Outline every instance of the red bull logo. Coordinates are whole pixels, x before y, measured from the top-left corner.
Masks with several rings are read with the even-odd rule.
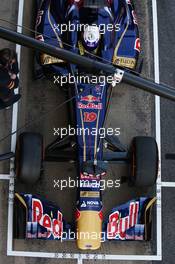
[[[139,210],[139,202],[131,202],[129,208],[129,215],[125,217],[121,218],[119,211],[117,211],[113,213],[109,216],[109,222],[107,227],[107,231],[108,239],[114,239],[118,236],[121,240],[125,240],[126,234],[126,230],[130,228],[135,226],[137,223],[138,216]]]
[[[101,110],[102,108],[102,103],[95,104],[93,103],[84,104],[80,102],[78,102],[77,107],[80,109],[94,109]]]
[[[98,97],[91,95],[86,95],[88,96],[81,97],[81,101],[90,102],[100,102],[100,97]]]
[[[42,203],[39,199],[33,198],[32,201],[32,222],[36,222],[40,224],[42,226],[47,229],[47,238],[49,238],[52,234],[55,240],[55,238],[59,239],[61,238],[63,230],[62,214],[58,209],[57,215],[57,219],[51,218],[48,214],[44,214],[43,211],[43,207]],[[52,212],[51,213],[52,215]]]
[[[80,175],[80,179],[82,180],[86,179],[84,180],[96,180],[100,179],[100,174],[96,175],[81,173]]]

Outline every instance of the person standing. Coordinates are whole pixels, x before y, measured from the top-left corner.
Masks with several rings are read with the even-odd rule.
[[[19,83],[19,80],[17,75],[19,72],[17,58],[16,52],[10,49],[6,48],[1,50],[0,51],[0,109],[3,109],[8,107],[12,105],[16,102],[21,98],[21,94],[16,94],[14,93],[14,89],[18,87]]]

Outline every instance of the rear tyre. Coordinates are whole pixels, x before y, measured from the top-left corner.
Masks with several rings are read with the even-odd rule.
[[[147,187],[151,186],[155,184],[157,178],[158,168],[158,151],[157,144],[154,138],[150,137],[139,136],[134,138],[131,147],[131,169],[130,182],[134,185],[140,187]]]
[[[25,132],[20,135],[17,142],[16,155],[16,163],[15,161],[16,167],[16,175],[19,180],[24,183],[29,184],[34,184],[40,177],[42,168],[43,154],[43,139],[41,135],[37,133],[29,133]]]

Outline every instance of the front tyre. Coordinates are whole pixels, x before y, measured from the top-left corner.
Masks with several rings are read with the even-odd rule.
[[[15,164],[16,170],[16,177],[22,182],[26,184],[33,184],[38,181],[40,177],[42,168],[43,154],[43,138],[40,134],[36,133],[28,133],[26,132],[19,135],[17,143]]]
[[[132,141],[130,155],[131,153],[131,167],[130,182],[134,185],[140,187],[146,187],[153,186],[155,183],[157,178],[158,168],[158,149],[156,141],[153,137],[139,136],[132,139],[134,140]]]

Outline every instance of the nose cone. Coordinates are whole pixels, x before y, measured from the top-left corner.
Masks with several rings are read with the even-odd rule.
[[[90,249],[91,250],[95,250],[99,249],[101,245],[102,231],[102,220],[100,217],[99,212],[95,211],[81,211],[78,219],[77,220],[77,245],[79,249],[84,250]]]

